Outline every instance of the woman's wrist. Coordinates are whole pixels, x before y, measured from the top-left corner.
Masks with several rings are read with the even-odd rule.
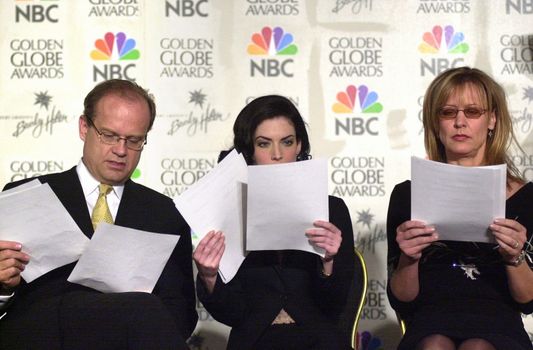
[[[198,276],[203,280],[212,280],[217,278],[218,273],[211,274],[207,274],[201,273],[199,272]]]
[[[405,266],[414,265],[418,264],[420,260],[420,257],[415,257],[408,255],[403,252],[400,255],[399,262],[399,266],[400,264]]]
[[[208,293],[208,294],[212,294],[214,290],[216,284],[218,273],[213,275],[203,275],[199,273],[198,276],[200,278]]]
[[[335,256],[324,256],[326,257],[322,258],[322,261],[326,263],[331,262],[333,261],[334,257]]]
[[[524,250],[522,250],[519,255],[510,260],[505,262],[506,265],[517,267],[522,264],[525,260],[526,256],[526,251]]]

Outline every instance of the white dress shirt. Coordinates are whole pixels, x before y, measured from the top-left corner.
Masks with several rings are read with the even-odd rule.
[[[99,182],[92,176],[81,159],[76,168],[77,173],[81,184],[88,208],[90,217],[91,215],[99,195]],[[118,186],[113,186],[113,190],[107,195],[107,201],[114,222],[124,189],[124,185],[120,185]]]

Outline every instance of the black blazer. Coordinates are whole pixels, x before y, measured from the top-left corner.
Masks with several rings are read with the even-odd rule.
[[[232,327],[227,349],[252,349],[255,343],[264,331],[272,322],[283,307],[297,323],[319,330],[336,329],[338,318],[345,304],[348,291],[353,278],[355,257],[352,225],[348,209],[341,199],[329,196],[329,220],[342,231],[342,242],[338,253],[334,260],[333,274],[327,278],[321,275],[322,264],[318,256],[311,253],[291,250],[283,251],[254,251],[249,253],[235,276],[228,284],[224,284],[218,275],[213,293],[209,295],[201,280],[197,277],[197,291],[199,299],[215,319]]]
[[[116,225],[152,232],[181,235],[181,237],[153,290],[153,294],[159,296],[176,321],[178,327],[184,339],[188,338],[194,330],[198,318],[195,306],[195,297],[192,270],[192,247],[189,227],[177,210],[171,199],[153,190],[129,180],[125,184],[124,190],[115,220]],[[76,223],[87,237],[92,238],[93,230],[89,212],[80,182],[75,167],[64,172],[46,175],[37,178],[43,183],[48,183]],[[76,263],[72,263],[54,270],[29,283],[24,282],[18,287],[7,311],[16,312],[18,305],[36,302],[41,299],[54,296],[84,287],[66,281]],[[5,189],[13,188],[30,179],[7,184]]]

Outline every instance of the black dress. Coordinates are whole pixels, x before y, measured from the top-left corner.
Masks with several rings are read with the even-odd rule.
[[[215,319],[232,327],[227,349],[255,349],[266,344],[286,344],[283,348],[300,349],[345,349],[350,345],[337,326],[337,320],[345,305],[348,291],[353,279],[355,258],[352,225],[347,207],[341,199],[329,196],[330,221],[342,231],[342,243],[335,258],[332,275],[328,277],[321,276],[322,263],[317,255],[311,253],[291,250],[283,251],[255,251],[248,254],[235,276],[228,284],[224,284],[218,275],[213,293],[209,295],[200,279],[197,279],[197,291],[199,299]],[[282,308],[296,321],[295,325],[271,326],[272,322]],[[295,341],[299,344],[295,346],[288,343]]]
[[[498,349],[533,349],[524,328],[520,312],[527,314],[533,313],[533,301],[524,304],[516,303],[510,295],[505,267],[494,244],[450,241],[439,241],[424,250],[419,265],[419,276],[420,290],[418,296],[411,302],[400,302],[392,293],[389,285],[387,290],[390,303],[406,322],[407,331],[397,349],[414,349],[419,341],[427,335],[438,333],[453,338],[481,338],[490,342]],[[396,268],[400,255],[400,249],[396,242],[396,228],[402,223],[410,219],[410,181],[396,185],[391,195],[387,221],[389,274]],[[506,201],[506,217],[514,219],[526,227],[530,243],[533,231],[533,183],[529,182]]]

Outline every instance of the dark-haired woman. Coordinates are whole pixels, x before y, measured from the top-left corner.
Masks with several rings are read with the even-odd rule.
[[[317,255],[306,252],[292,250],[278,251],[253,251],[248,254],[236,275],[229,283],[224,284],[217,272],[224,249],[224,236],[222,232],[212,231],[200,241],[194,253],[193,258],[198,268],[197,290],[199,298],[214,318],[232,328],[227,349],[349,349],[348,339],[337,326],[339,316],[346,302],[347,293],[352,282],[355,260],[351,219],[347,207],[341,199],[329,196],[329,221],[316,221],[313,228],[303,232],[312,244],[325,249],[325,257],[321,258]],[[257,98],[248,104],[239,114],[234,125],[234,148],[243,154],[248,164],[277,164],[309,159],[310,146],[305,124],[296,107],[286,97],[271,95]]]

